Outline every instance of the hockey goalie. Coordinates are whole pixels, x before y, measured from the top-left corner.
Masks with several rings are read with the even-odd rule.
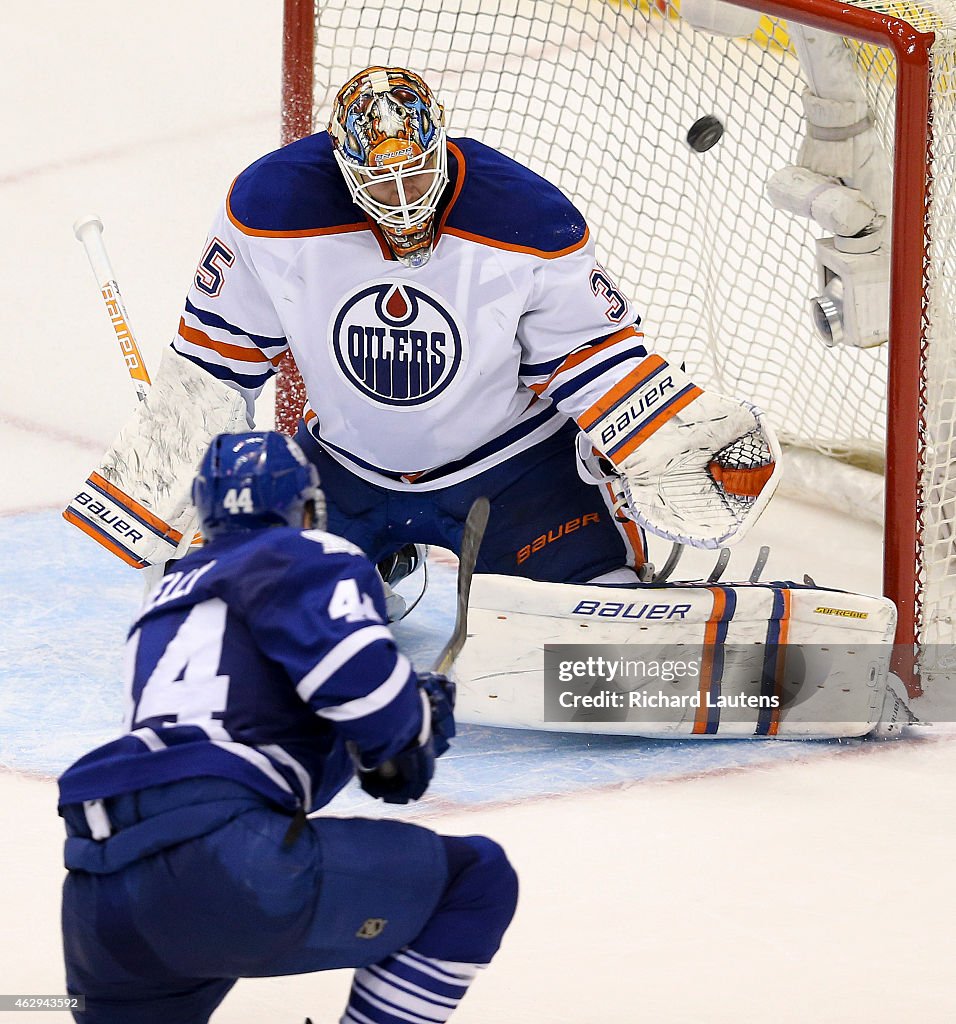
[[[443,108],[421,76],[405,68],[375,66],[356,73],[335,97],[328,129],[266,155],[237,175],[213,224],[187,296],[178,329],[149,393],[64,514],[135,567],[160,566],[184,553],[196,533],[187,485],[211,436],[252,426],[256,398],[286,352],[292,352],[308,395],[296,438],[319,473],[328,503],[328,529],[349,539],[382,567],[386,585],[429,543],[457,551],[467,510],[479,494],[491,499],[491,517],[477,567],[495,593],[486,603],[538,607],[538,594],[578,603],[598,587],[604,601],[646,601],[645,529],[676,544],[717,549],[742,537],[762,513],[777,484],[780,450],[760,410],[703,388],[678,364],[647,348],[636,311],[598,260],[586,220],[559,189],[510,157],[470,138],[447,138]],[[470,648],[480,674],[486,644],[503,649],[525,641],[540,659],[543,635],[503,632],[473,637]],[[704,587],[684,623],[687,642],[699,642],[720,618],[705,608]],[[780,621],[774,605],[725,587],[756,625]],[[863,618],[888,634],[893,608],[876,599]],[[557,640],[580,635],[574,621]],[[886,690],[886,671],[868,689]]]

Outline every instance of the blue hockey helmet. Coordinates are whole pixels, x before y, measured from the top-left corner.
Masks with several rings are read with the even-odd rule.
[[[310,500],[315,505],[316,527],[323,528],[325,524],[324,496],[319,488],[317,470],[307,459],[297,443],[277,431],[220,434],[214,437],[202,459],[192,486],[192,500],[198,512],[203,534],[208,539],[224,533],[278,526],[302,527],[304,511]]]

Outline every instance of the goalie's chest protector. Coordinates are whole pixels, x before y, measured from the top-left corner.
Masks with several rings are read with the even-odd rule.
[[[531,398],[519,386],[520,347],[517,338],[519,320],[532,288],[532,274],[526,258],[501,261],[482,246],[450,236],[441,238],[430,263],[417,272],[383,259],[375,235],[365,231],[307,241],[296,255],[297,274],[275,280],[277,309],[283,312],[283,325],[323,437],[384,468],[394,470],[418,470],[441,464],[465,453],[518,419]]]
[[[529,419],[546,419],[542,404],[532,410],[534,395],[520,382],[521,365],[553,359],[604,333],[610,326],[589,288],[588,272],[593,263],[585,224],[567,200],[541,179],[483,146],[475,150],[492,185],[461,196],[468,161],[457,146],[451,144],[454,195],[440,217],[441,228],[432,257],[425,267],[413,270],[394,260],[378,231],[350,204],[322,135],[304,141],[312,146],[310,171],[332,204],[332,225],[292,231],[253,230],[230,210],[234,237],[277,316],[307,387],[309,427],[334,450],[369,468],[407,475],[451,463]],[[552,325],[545,310],[528,319],[543,289],[566,290],[579,288],[583,299],[578,316],[568,316],[566,302]],[[536,229],[530,210],[515,218],[516,196],[523,186],[522,202],[534,207],[535,190],[545,186],[564,219]],[[502,241],[496,213],[507,218],[510,241]],[[305,212],[315,222],[314,195]],[[508,209],[495,207],[495,189]],[[281,212],[278,223],[288,223],[288,211]]]

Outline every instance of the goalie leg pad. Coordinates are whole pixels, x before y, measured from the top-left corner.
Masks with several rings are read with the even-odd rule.
[[[194,472],[213,435],[248,429],[247,407],[244,397],[172,349],[167,348],[146,399],[142,401],[62,516],[133,567],[140,568],[164,562],[185,553],[195,536],[196,521],[189,497]]]
[[[624,587],[544,583],[492,575],[475,575],[472,586],[468,622],[469,637],[454,669],[459,692],[455,715],[460,722],[518,728],[660,737],[714,737],[817,738],[866,735],[874,729],[883,712],[896,619],[896,607],[886,599],[787,583],[718,585],[694,584]],[[602,671],[600,690],[623,693],[613,713],[601,711],[602,704],[573,704],[579,713],[555,715],[555,665],[585,664],[600,657],[617,672]],[[564,679],[568,693],[579,693],[590,685],[584,673]],[[686,666],[683,675],[668,680],[660,668],[667,662]],[[654,693],[666,693],[668,703],[647,703]],[[646,673],[638,678],[627,671],[636,664]]]

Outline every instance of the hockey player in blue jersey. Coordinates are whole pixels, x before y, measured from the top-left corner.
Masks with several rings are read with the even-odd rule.
[[[329,525],[379,563],[403,545],[434,543],[457,551],[466,512],[479,493],[491,498],[491,516],[477,570],[540,581],[634,585],[645,558],[643,528],[676,542],[715,547],[742,534],[762,510],[775,487],[775,443],[756,409],[701,389],[679,367],[646,348],[638,313],[599,261],[586,219],[560,190],[532,170],[474,139],[447,137],[443,108],[421,76],[404,68],[370,67],[353,76],[336,95],[327,129],[268,154],[238,175],[210,231],[174,338],[148,397],[67,513],[73,521],[136,564],[163,562],[188,544],[192,529],[185,488],[180,485],[210,434],[244,422],[285,351],[293,352],[307,397],[297,439],[319,471],[329,504]]]
[[[346,540],[323,531],[323,500],[315,470],[294,443],[279,433],[218,435],[202,461],[192,492],[207,543],[160,580],[130,631],[126,654],[125,734],[81,758],[60,777],[60,810],[67,827],[62,920],[68,991],[85,996],[86,1010],[74,1015],[85,1024],[196,1024],[207,1020],[237,979],[357,967],[342,1024],[393,1024],[447,1020],[479,969],[493,958],[515,909],[517,880],[500,847],[484,837],[444,837],[405,822],[304,817],[327,803],[357,772],[362,788],[373,797],[401,804],[421,797],[453,732],[454,687],[441,675],[416,675],[387,628],[381,584],[371,564]]]

